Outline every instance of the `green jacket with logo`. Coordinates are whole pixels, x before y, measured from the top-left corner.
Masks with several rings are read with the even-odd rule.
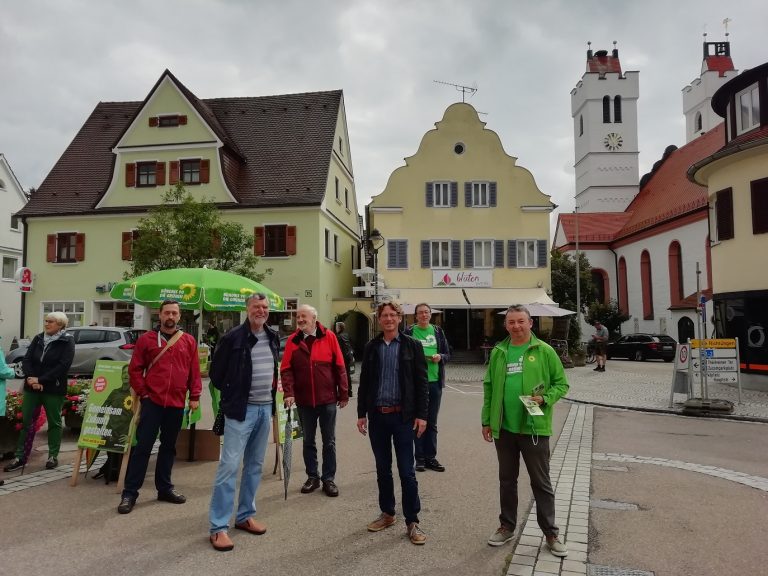
[[[555,403],[568,392],[569,387],[560,358],[551,346],[531,334],[530,344],[523,354],[522,395],[531,395],[534,388],[540,383],[544,384],[543,398],[545,403],[541,406],[544,416],[530,416],[520,401],[521,434],[552,436],[552,410]],[[490,426],[493,438],[498,438],[501,427],[507,364],[507,354],[511,339],[507,337],[491,350],[488,367],[483,381],[484,397],[481,418],[482,426]]]

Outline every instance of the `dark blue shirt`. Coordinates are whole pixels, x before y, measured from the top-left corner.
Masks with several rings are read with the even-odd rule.
[[[388,344],[382,339],[378,349],[379,363],[381,371],[380,385],[376,395],[376,406],[398,406],[401,402],[401,395],[399,381],[399,358],[400,338],[399,334]]]

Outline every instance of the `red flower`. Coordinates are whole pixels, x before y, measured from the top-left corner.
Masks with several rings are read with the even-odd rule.
[[[15,430],[18,431],[19,431],[23,428],[22,423],[17,423],[15,426]]]
[[[23,415],[22,412],[17,412],[15,416],[17,418],[15,419],[21,420],[23,419]]]
[[[445,284],[450,284],[451,280],[450,276],[447,274],[445,274],[443,278],[443,282],[447,283]]]

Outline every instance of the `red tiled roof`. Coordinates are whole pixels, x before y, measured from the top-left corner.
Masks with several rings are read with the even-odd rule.
[[[593,57],[587,59],[587,72],[605,74],[603,73],[613,72],[621,74],[621,65],[618,56],[607,55],[607,51],[597,51]]]
[[[707,56],[705,59],[705,69],[709,71],[717,71],[721,77],[725,75],[726,72],[735,70],[731,56]]]
[[[342,91],[334,91],[240,98],[198,99],[168,73],[225,144],[221,154],[226,181],[242,207],[265,206],[319,205],[324,197]],[[95,208],[111,181],[115,159],[112,148],[133,120],[144,102],[110,102],[99,103],[28,203],[18,214],[25,216],[34,216],[91,213],[108,211]],[[146,207],[126,207],[120,211],[133,211]]]
[[[688,309],[696,309],[698,305],[697,293],[694,292],[679,302],[671,305],[669,308],[670,310],[681,309],[679,310]],[[701,293],[705,298],[709,302],[712,298],[712,290],[708,288],[702,290]]]
[[[631,216],[631,213],[623,212],[619,213],[578,213],[578,234],[580,244],[595,243],[604,243],[613,241],[618,233]],[[559,214],[559,220],[569,244],[576,241],[576,214]]]
[[[631,214],[624,227],[617,233],[616,238],[622,238],[707,206],[707,189],[687,179],[687,170],[692,164],[712,154],[721,147],[724,140],[724,127],[722,123],[713,129],[682,147],[673,151],[655,170],[627,209],[627,213]]]

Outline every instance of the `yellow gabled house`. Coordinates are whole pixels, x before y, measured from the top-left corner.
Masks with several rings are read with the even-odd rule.
[[[112,301],[108,290],[129,268],[134,229],[149,207],[159,204],[166,190],[181,181],[197,200],[205,198],[215,201],[225,219],[237,222],[254,233],[254,253],[262,259],[259,266],[275,270],[263,282],[288,299],[289,309],[305,302],[317,307],[321,322],[330,323],[336,314],[344,312],[344,298],[352,294],[352,269],[359,266],[360,230],[343,94],[337,91],[254,97],[199,99],[167,69],[142,102],[100,102],[19,216],[24,220],[25,265],[34,272],[34,289],[23,301],[21,326],[24,336],[40,331],[44,313],[55,310],[65,311],[74,326],[88,324],[149,327],[150,313],[140,307]],[[295,327],[291,312],[270,315],[270,323],[286,333]],[[236,317],[224,321],[223,329],[237,321]]]
[[[516,159],[505,152],[498,134],[485,127],[474,108],[465,102],[448,106],[441,121],[423,137],[417,152],[391,174],[385,189],[366,206],[368,236],[375,228],[383,239],[377,254],[379,299],[389,297],[404,303],[406,313],[422,301],[442,311],[442,323],[451,344],[458,350],[478,350],[485,340],[504,336],[498,312],[513,304],[554,303],[546,292],[550,289],[549,216],[555,206],[537,186],[532,173],[516,164]]]

